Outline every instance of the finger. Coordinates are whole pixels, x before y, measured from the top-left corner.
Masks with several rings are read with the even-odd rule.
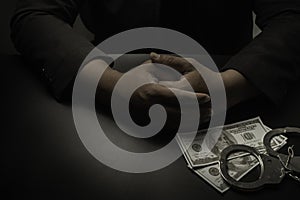
[[[146,60],[146,61],[142,63],[144,64],[148,64],[152,63],[152,60]]]
[[[204,93],[196,93],[192,91],[188,91],[175,88],[170,88],[172,91],[176,93],[179,98],[181,98],[186,101],[184,104],[190,104],[191,101],[194,100],[195,96],[198,101],[199,104],[203,104],[207,103],[211,101],[211,99],[209,95]]]
[[[169,88],[175,88],[184,90],[185,88],[181,83],[181,81],[159,81],[159,84]]]
[[[187,67],[186,69],[188,62],[184,59],[179,57],[168,55],[160,55],[153,52],[150,55],[152,62],[161,64],[166,65],[173,68],[181,73],[185,73],[187,71]]]
[[[191,91],[189,92],[194,92],[194,89],[189,85],[187,81],[183,81],[182,79],[178,81],[159,81],[159,84],[165,86],[169,88],[176,88],[182,90]]]
[[[198,93],[182,90],[175,88],[168,88],[164,86],[158,85],[152,93],[151,96],[151,101],[154,102],[159,103],[163,103],[169,105],[178,105],[179,100],[180,101],[182,105],[194,105],[195,98],[197,100],[199,104],[203,104],[208,102],[212,99],[206,94],[202,93]]]
[[[160,80],[164,80],[175,81],[180,80],[180,79],[182,76],[183,75],[177,72],[176,74],[175,70],[164,66],[158,65],[154,63],[153,64],[151,60],[144,62],[142,68],[139,68],[140,71],[143,72],[145,71],[148,72],[153,75],[158,79]]]

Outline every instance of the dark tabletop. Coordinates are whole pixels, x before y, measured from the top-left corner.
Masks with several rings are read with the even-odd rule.
[[[10,199],[24,198],[33,199],[169,199],[199,199],[203,198],[210,199],[250,199],[283,198],[299,194],[299,184],[287,177],[280,185],[266,188],[256,192],[249,193],[239,192],[231,189],[224,194],[220,194],[203,180],[187,168],[185,160],[181,157],[175,162],[167,167],[155,172],[140,174],[133,174],[116,171],[102,164],[90,155],[80,140],[74,125],[71,106],[67,104],[62,104],[53,99],[40,79],[19,56],[1,56],[2,104],[3,113],[2,122],[2,128],[3,154],[1,168],[3,175],[1,179],[2,189],[9,195]],[[300,127],[300,103],[299,84],[296,84],[291,90],[282,106],[276,107],[265,101],[253,101],[235,108],[228,113],[227,123],[248,119],[252,117],[260,116],[263,122],[271,128],[290,126]],[[109,116],[103,116],[107,129],[111,128],[113,135],[116,130]],[[142,58],[138,57],[135,62],[140,62]],[[126,146],[126,139],[120,144]],[[300,144],[297,139],[294,144]]]

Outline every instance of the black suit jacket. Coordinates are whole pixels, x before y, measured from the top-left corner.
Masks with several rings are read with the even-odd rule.
[[[204,0],[196,1],[188,0],[182,1],[148,0],[18,0],[16,10],[11,22],[12,39],[17,49],[41,71],[56,98],[61,100],[75,76],[79,67],[87,54],[93,49],[94,45],[119,32],[133,28],[149,26],[159,26],[174,29],[189,35],[200,43],[214,58],[221,57],[225,58],[217,61],[217,65],[224,70],[230,68],[238,70],[255,86],[275,103],[280,103],[287,92],[290,84],[299,79],[300,73],[300,0]],[[72,26],[79,13],[88,30],[95,34],[94,44],[72,30]],[[253,24],[252,18],[252,10],[257,14],[257,25],[262,29],[262,33],[253,40],[252,33]]]

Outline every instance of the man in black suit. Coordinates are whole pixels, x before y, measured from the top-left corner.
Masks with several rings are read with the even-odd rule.
[[[279,106],[292,83],[300,78],[300,0],[228,0],[178,1],[144,0],[19,0],[14,16],[11,21],[12,39],[16,47],[44,76],[54,96],[59,100],[69,96],[73,81],[79,67],[86,56],[96,45],[105,39],[119,32],[133,28],[149,26],[156,26],[174,29],[188,35],[197,41],[215,58],[225,85],[228,101],[228,108],[251,98],[261,95],[266,97]],[[172,66],[183,65],[186,77],[191,83],[199,97],[199,102],[205,104],[207,100],[207,90],[200,75],[194,72],[191,66],[183,59],[152,54],[151,58],[153,62],[163,63]],[[163,102],[170,99],[170,93],[162,86],[158,84],[152,84],[141,88],[139,93],[132,100],[143,104],[154,97],[159,99]],[[123,74],[113,69],[107,69],[101,80],[102,100],[108,99],[114,85]],[[87,28],[95,35],[95,39],[92,43],[72,30],[72,26],[78,14]],[[253,39],[252,34],[252,11],[256,13],[257,19],[256,23],[263,32]],[[99,59],[89,64],[100,66],[105,66],[105,60]],[[173,85],[180,87],[180,83],[177,82]],[[193,21],[192,26],[188,21]]]

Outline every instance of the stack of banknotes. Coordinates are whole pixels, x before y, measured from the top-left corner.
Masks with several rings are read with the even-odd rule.
[[[199,131],[196,135],[193,133],[185,133],[179,134],[176,138],[186,160],[188,168],[189,168],[212,186],[218,191],[222,193],[226,192],[230,187],[222,177],[220,173],[219,163],[218,163],[222,150],[231,145],[236,144],[244,144],[256,148],[261,153],[267,153],[263,144],[263,139],[266,133],[272,130],[261,122],[260,116],[256,118],[220,127],[211,128],[213,129]],[[255,157],[245,153],[238,152],[234,155],[230,155],[231,159],[228,164],[228,171],[231,176],[237,180],[242,178],[257,166],[260,165]],[[287,138],[282,135],[272,138],[271,145],[274,150],[278,150],[287,144]],[[203,147],[204,143],[207,143],[207,134],[213,135],[218,132],[221,133],[210,149]],[[209,146],[209,143],[204,146]]]

